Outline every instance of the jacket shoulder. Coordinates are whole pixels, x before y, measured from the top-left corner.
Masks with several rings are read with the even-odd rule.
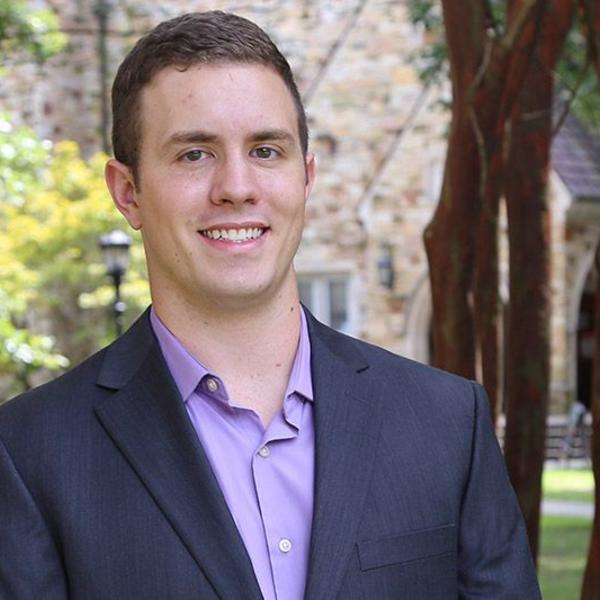
[[[366,386],[378,389],[382,383],[385,389],[384,404],[388,410],[399,414],[408,409],[414,415],[426,422],[442,424],[459,420],[465,425],[471,426],[478,411],[488,412],[487,399],[484,389],[477,383],[462,377],[393,353],[383,348],[336,331],[318,322],[312,317],[310,326],[319,347],[327,346],[330,352],[345,364],[350,366],[359,373],[361,378],[366,378],[372,382]]]
[[[23,417],[28,414],[40,413],[68,407],[72,411],[77,406],[88,406],[100,391],[100,386],[118,388],[132,376],[144,359],[153,340],[147,311],[134,323],[128,331],[109,345],[94,354],[72,369],[49,382],[19,395],[0,406],[0,427],[6,419]]]
[[[35,414],[41,415],[45,414],[50,410],[59,409],[64,405],[72,406],[75,400],[80,403],[91,397],[90,388],[94,387],[106,352],[106,347],[85,360],[74,368],[48,382],[16,396],[0,406],[0,429],[4,421],[21,420]]]
[[[419,387],[432,388],[439,390],[456,389],[461,391],[472,390],[473,385],[478,386],[479,384],[463,377],[417,361],[395,353],[376,345],[334,330],[329,327],[319,323],[319,325],[329,338],[331,345],[347,349],[361,357],[365,367],[374,375],[394,383],[402,382],[406,385],[415,385]]]

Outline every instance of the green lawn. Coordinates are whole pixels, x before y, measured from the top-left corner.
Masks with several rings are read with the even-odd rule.
[[[544,499],[563,500],[589,502],[593,502],[593,497],[594,485],[592,473],[590,469],[545,469],[543,475],[543,481]]]
[[[543,516],[542,521],[541,546],[538,569],[540,583],[544,600],[578,600],[586,561],[591,525],[591,521],[585,518],[564,516]],[[543,493],[545,499],[586,502],[593,502],[594,483],[591,469],[545,469],[543,476]]]
[[[538,573],[544,600],[578,600],[580,596],[580,591],[590,532],[591,521],[579,517],[546,516],[542,518],[541,553],[539,560]]]

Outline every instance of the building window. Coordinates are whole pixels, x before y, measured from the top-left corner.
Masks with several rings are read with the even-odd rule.
[[[350,303],[350,279],[347,275],[335,274],[319,274],[317,275],[299,275],[298,280],[300,300],[319,320],[337,330],[352,334]]]

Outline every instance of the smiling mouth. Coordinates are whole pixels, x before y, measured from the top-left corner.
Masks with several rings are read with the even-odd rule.
[[[263,235],[267,229],[255,227],[256,228],[243,228],[213,229],[201,230],[200,233],[203,236],[213,240],[220,240],[241,243],[257,239]]]

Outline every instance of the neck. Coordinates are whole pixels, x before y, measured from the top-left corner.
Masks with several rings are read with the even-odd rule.
[[[250,376],[259,372],[263,373],[274,367],[283,367],[284,372],[291,368],[299,337],[301,318],[297,289],[295,284],[271,301],[238,308],[219,306],[211,307],[162,301],[160,294],[153,294],[153,306],[159,318],[184,345],[192,355],[210,370],[222,374],[233,372]]]

